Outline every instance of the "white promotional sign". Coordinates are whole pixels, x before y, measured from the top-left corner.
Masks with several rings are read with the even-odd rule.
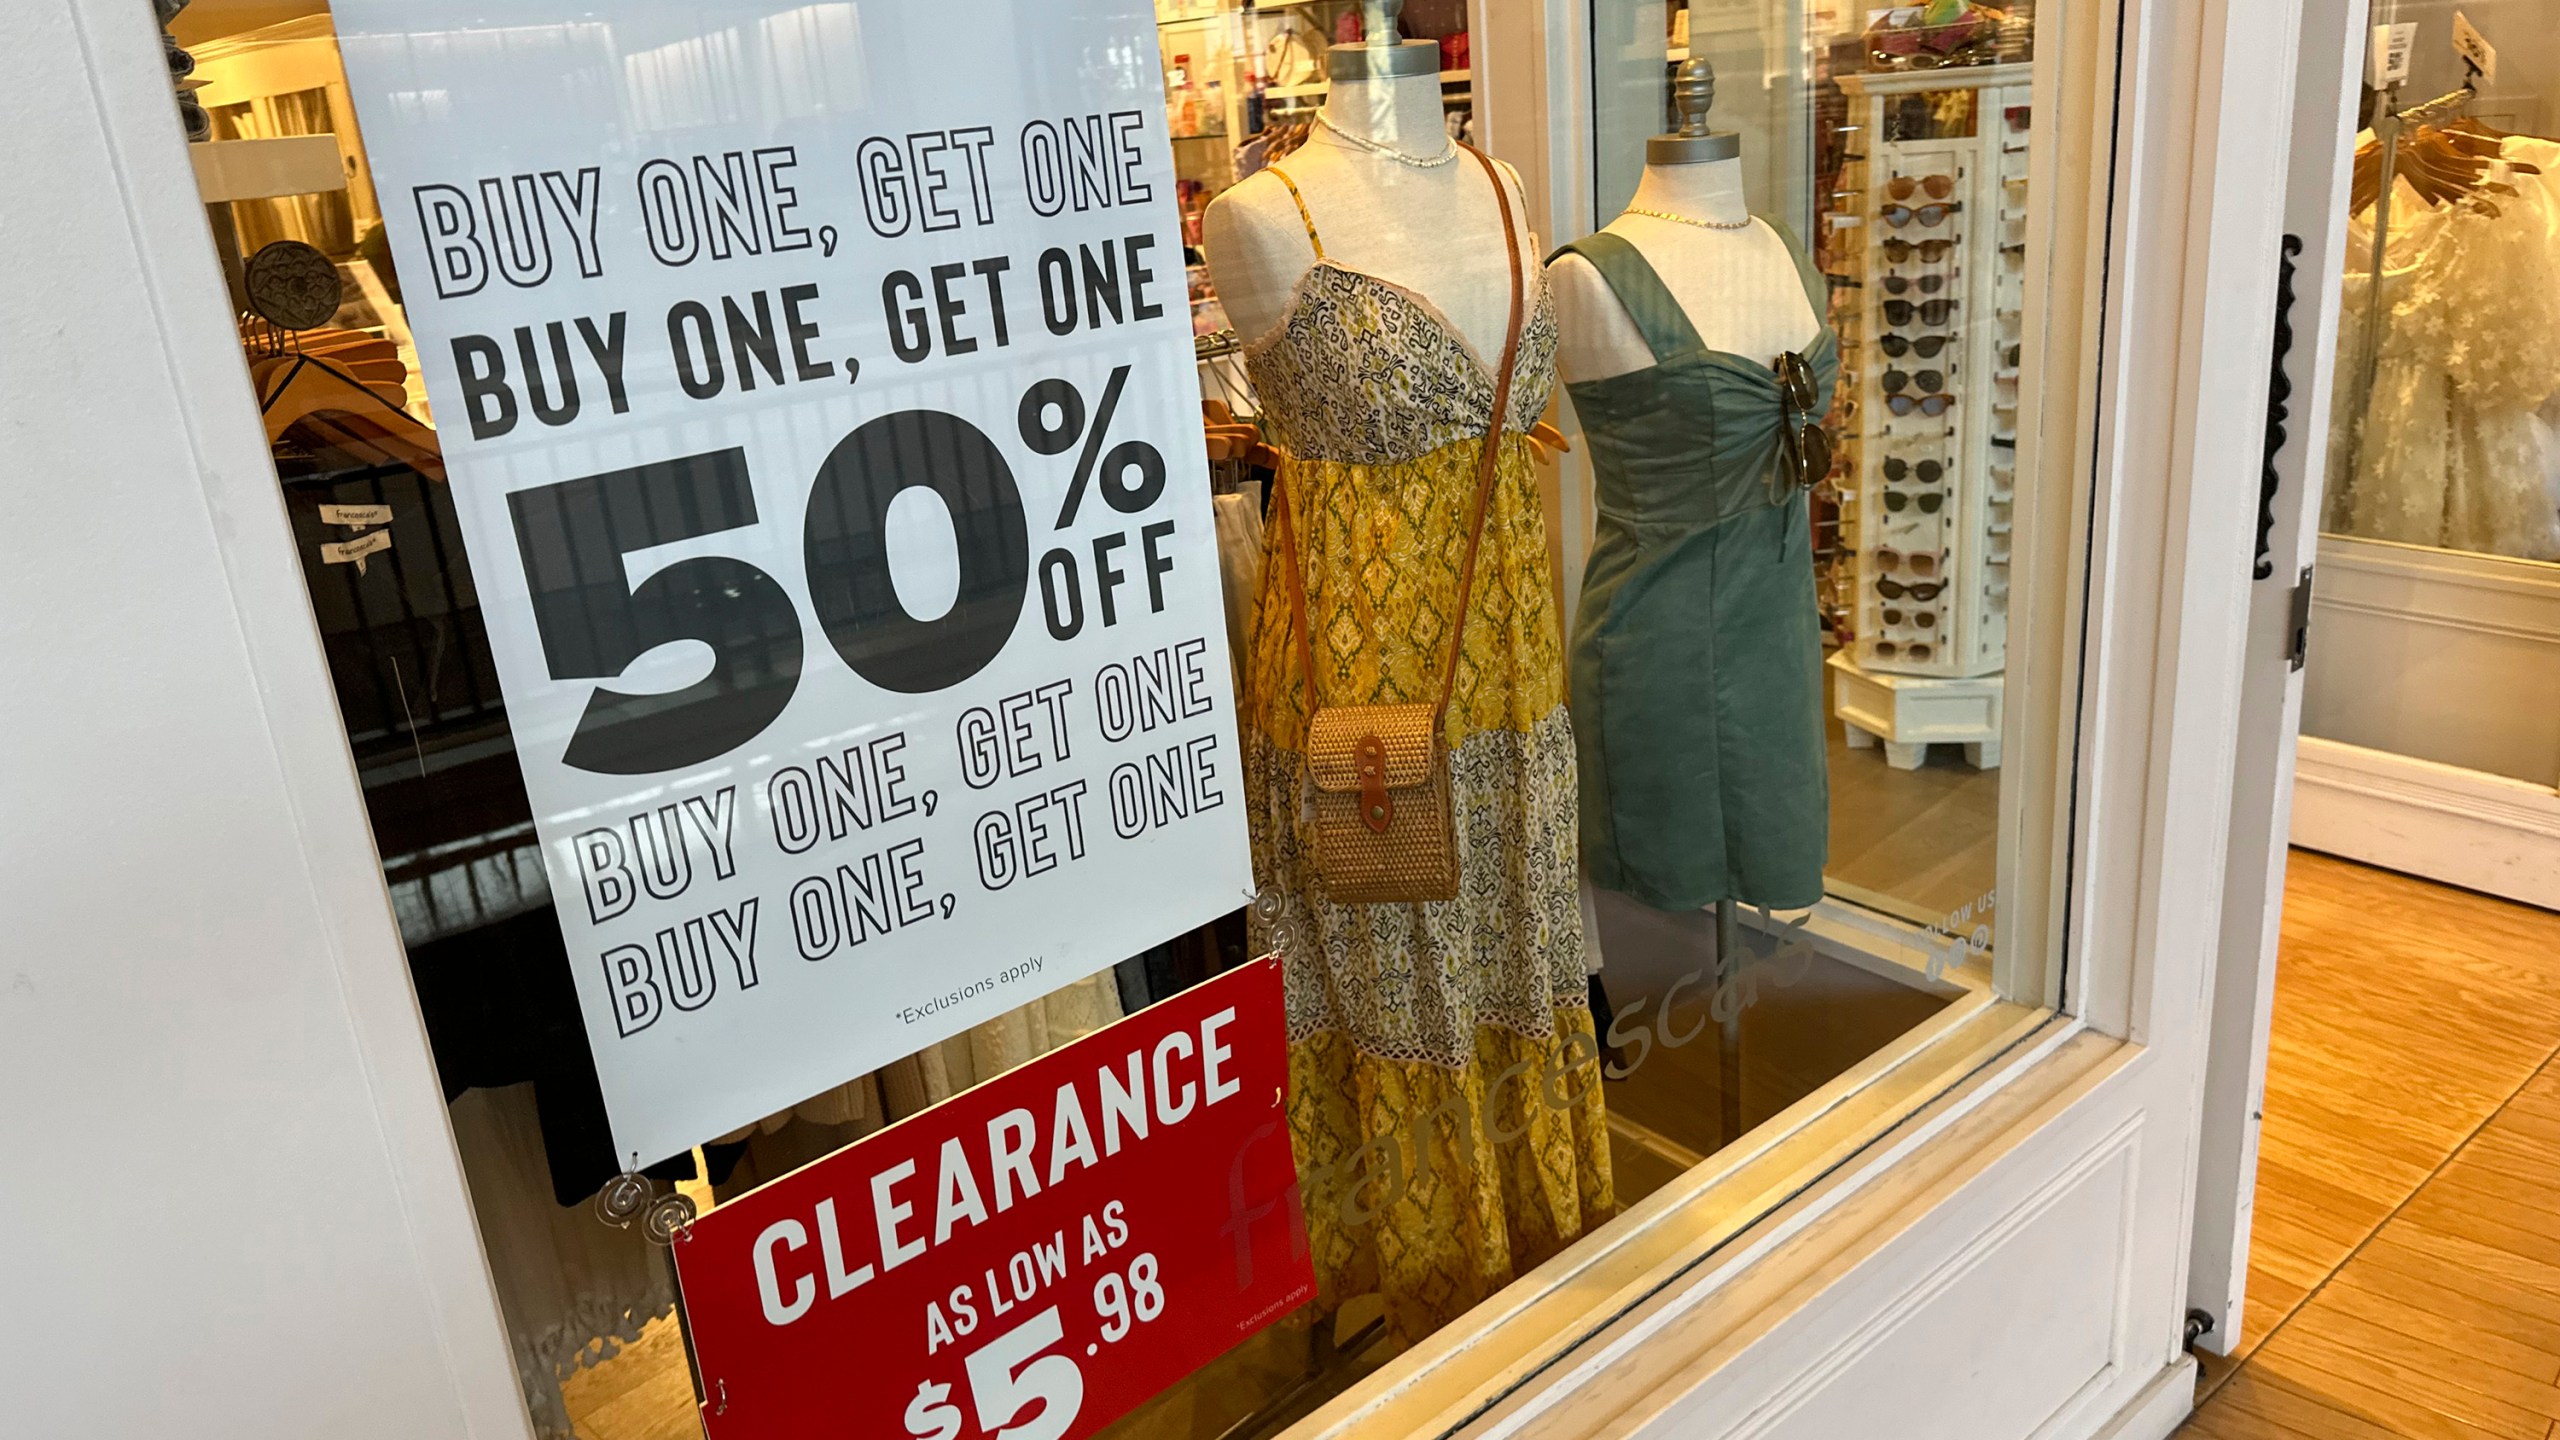
[[[1242,904],[1251,887],[1245,816],[1160,62],[1147,0],[616,0],[338,0],[333,9],[620,1158],[653,1163],[1009,1010]]]

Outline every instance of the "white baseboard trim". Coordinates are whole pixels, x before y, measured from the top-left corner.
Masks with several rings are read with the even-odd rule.
[[[2191,1355],[2181,1355],[2175,1363],[2163,1369],[2141,1393],[2093,1436],[2091,1440],[2165,1440],[2195,1409],[2196,1362]]]
[[[2560,909],[2560,793],[2545,786],[2304,735],[2299,742],[2291,837],[2298,846],[2551,909]]]

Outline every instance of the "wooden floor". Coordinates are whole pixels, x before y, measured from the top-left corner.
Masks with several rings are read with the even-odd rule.
[[[2560,1440],[2560,1063],[2560,916],[2298,851],[2292,856],[2279,965],[2246,1321],[2236,1357],[2207,1363],[2197,1413],[2178,1433],[2193,1440],[2354,1440],[2391,1436]]]
[[[1829,851],[1825,867],[1826,888],[1834,895],[1922,925],[1937,925],[1950,915],[1978,904],[1994,888],[1997,865],[1999,770],[1978,770],[1965,763],[1961,745],[1935,745],[1916,771],[1892,770],[1881,748],[1850,750],[1837,718],[1827,720],[1830,805]]]

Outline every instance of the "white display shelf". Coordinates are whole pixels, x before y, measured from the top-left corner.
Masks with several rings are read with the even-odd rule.
[[[2018,473],[2015,457],[2022,378],[2005,353],[2022,342],[2023,255],[2010,259],[2010,217],[2025,213],[2026,136],[2008,131],[2003,111],[2030,103],[2029,66],[2003,65],[1850,75],[1839,81],[1869,139],[1861,173],[1844,176],[1842,201],[1856,195],[1855,210],[1831,214],[1831,229],[1854,236],[1835,243],[1832,268],[1860,282],[1857,304],[1865,316],[1856,356],[1858,423],[1851,490],[1857,522],[1852,588],[1859,673],[1994,684],[2005,663],[2009,540],[2014,492],[2034,479]],[[1897,569],[1891,577],[1904,584],[1943,583],[1932,599],[1902,605],[1934,615],[1933,625],[1897,631],[1891,638],[1931,643],[1929,660],[1875,654],[1888,605],[1873,558],[1879,545],[1942,556],[1932,577]],[[1939,225],[1892,228],[1879,223],[1886,184],[1897,176],[1950,176],[1960,210]],[[1973,91],[1972,124],[1949,133],[1897,133],[1892,121],[1907,96]],[[1953,405],[1943,416],[1892,415],[1881,381],[1888,370],[1941,372]],[[1927,488],[1906,480],[1892,485],[1914,501],[1903,513],[1887,510],[1884,465],[1898,457],[1911,467],[1933,460],[1945,467],[1940,510],[1918,510]],[[1955,242],[1946,259],[1890,265],[1883,247],[1896,240]],[[1887,301],[1954,305],[1939,321],[1886,322]],[[1886,356],[1879,343],[1887,333],[1948,342],[1932,355]],[[1892,295],[1881,288],[1887,272],[1942,281],[1944,289]],[[1896,744],[1896,726],[1865,727]]]
[[[1848,651],[1834,651],[1825,663],[1833,672],[1833,711],[1843,724],[1846,741],[1851,749],[1883,748],[1888,765],[1899,770],[1917,770],[1924,762],[1931,744],[1962,744],[1969,764],[1984,771],[1999,767],[2005,677],[1999,674],[1953,679],[1874,672],[1862,669]]]

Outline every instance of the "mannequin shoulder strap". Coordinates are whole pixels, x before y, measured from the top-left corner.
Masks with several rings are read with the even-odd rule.
[[[1559,248],[1554,255],[1575,254],[1594,266],[1645,341],[1657,363],[1705,351],[1704,343],[1684,310],[1640,250],[1622,236],[1602,230]]]
[[[1827,327],[1830,297],[1828,284],[1814,265],[1808,252],[1786,224],[1774,216],[1761,213],[1758,218],[1779,236],[1793,261],[1816,319]]]
[[[1280,180],[1288,192],[1300,216],[1302,224],[1315,256],[1320,261],[1326,256],[1315,224],[1301,192],[1287,172],[1275,164],[1264,167],[1268,172]]]

